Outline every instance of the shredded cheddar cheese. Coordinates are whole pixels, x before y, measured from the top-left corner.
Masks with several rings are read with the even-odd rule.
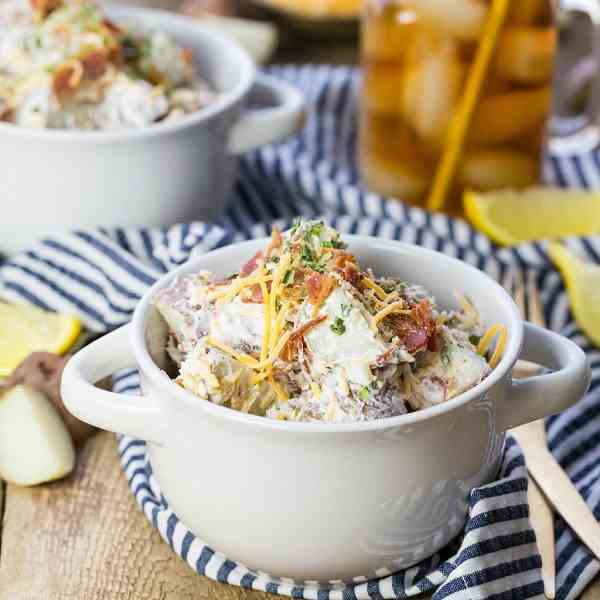
[[[400,300],[389,305],[388,305],[383,309],[373,316],[372,321],[373,319],[374,324],[377,324],[388,315],[393,313],[410,315],[412,311],[404,309],[404,302]]]
[[[288,312],[288,304],[285,302],[275,320],[272,330],[270,344],[270,352],[272,355],[274,347],[277,345],[277,342],[280,338],[283,324],[287,316]]]
[[[349,396],[350,391],[345,371],[343,367],[338,370],[338,382],[340,389],[341,393],[345,396]]]
[[[363,277],[361,281],[367,287],[371,288],[382,301],[386,301],[387,294],[383,288],[367,277]]]
[[[277,314],[277,301],[281,294],[281,282],[287,271],[290,264],[291,258],[289,254],[286,254],[281,257],[280,262],[273,275],[273,279],[271,289],[269,301],[270,305],[270,318],[275,317],[275,321],[272,325],[268,349],[270,352],[274,347],[281,331],[281,326],[285,317],[285,313],[287,309],[287,305],[282,306],[279,314]]]
[[[314,397],[318,400],[320,400],[321,396],[321,391],[318,386],[315,382],[311,380],[310,383],[311,390],[313,394]]]
[[[261,382],[268,377],[269,373],[267,370],[255,373],[251,379],[251,385],[256,385]]]
[[[253,275],[233,281],[225,290],[215,291],[209,295],[209,300],[219,300],[222,302],[230,301],[244,288],[252,285],[264,283],[271,280],[272,276],[262,273],[259,275]]]
[[[487,330],[479,342],[477,348],[477,352],[481,355],[485,355],[497,336],[497,341],[493,352],[489,362],[490,366],[493,368],[498,364],[505,350],[507,339],[507,330],[505,326],[501,324],[495,324]]]
[[[281,386],[275,381],[275,380],[271,373],[268,377],[268,381],[280,401],[287,402],[289,398]]]
[[[269,350],[269,345],[271,329],[271,304],[268,290],[265,282],[263,280],[260,284],[262,292],[264,311],[264,317],[263,334],[261,350],[260,361],[262,364],[267,359]]]
[[[256,369],[260,368],[260,363],[254,358],[249,355],[238,352],[226,344],[207,335],[206,340],[207,345],[218,349],[231,356],[243,365]]]

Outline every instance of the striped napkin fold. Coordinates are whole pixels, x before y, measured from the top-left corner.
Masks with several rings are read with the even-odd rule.
[[[600,520],[600,353],[576,327],[561,280],[550,262],[542,242],[500,249],[460,220],[428,213],[367,192],[359,186],[354,154],[356,139],[356,70],[326,66],[272,67],[271,72],[302,88],[308,98],[311,114],[304,132],[284,144],[263,148],[243,158],[240,175],[228,210],[215,224],[189,223],[162,229],[129,230],[95,229],[54,236],[0,265],[0,294],[9,300],[30,301],[44,307],[78,314],[89,329],[102,332],[128,321],[138,300],[158,277],[196,255],[234,242],[268,235],[273,223],[284,229],[295,216],[319,217],[345,233],[359,233],[415,243],[467,261],[500,280],[509,268],[535,274],[549,327],[578,343],[587,353],[593,370],[590,391],[576,407],[546,421],[549,447]],[[234,562],[199,540],[170,509],[156,482],[142,442],[122,435],[118,444],[122,465],[132,491],[145,515],[177,554],[200,574],[234,585],[302,598],[339,600],[371,598],[402,598],[434,590],[434,599],[455,598],[510,600],[543,597],[539,554],[528,518],[526,469],[520,447],[508,436],[502,466],[497,481],[473,490],[467,499],[468,517],[463,533],[444,550],[411,569],[370,580],[361,577],[346,585],[303,585],[270,576]],[[557,559],[557,599],[574,599],[600,570],[600,566],[558,516],[555,527]],[[597,153],[570,157],[548,157],[543,168],[546,180],[563,185],[592,187],[600,184],[600,164]],[[600,262],[600,236],[568,240],[568,245],[590,260]],[[138,374],[130,369],[115,376],[115,390],[124,393],[139,393]]]

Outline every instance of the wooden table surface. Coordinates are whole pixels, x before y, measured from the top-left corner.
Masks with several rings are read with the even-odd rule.
[[[12,485],[0,486],[0,546],[0,600],[258,600],[275,599],[274,595],[239,588],[215,582],[192,571],[186,563],[174,554],[138,508],[120,468],[115,435],[103,432],[92,437],[80,451],[75,472],[66,480],[33,488],[21,488]],[[583,595],[583,600],[600,600],[600,580],[596,580]]]

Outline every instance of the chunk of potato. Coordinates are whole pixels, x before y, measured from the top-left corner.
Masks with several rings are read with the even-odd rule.
[[[506,30],[501,36],[497,52],[496,63],[496,72],[498,76],[509,81],[521,84],[539,84],[549,82],[552,76],[556,41],[556,35],[553,28],[516,27]]]
[[[377,113],[384,114],[397,114],[401,95],[402,75],[402,66],[398,63],[389,63],[372,61],[368,61],[364,66],[364,75],[362,97],[362,101],[366,110]]]
[[[22,385],[17,385],[0,396],[0,476],[10,482],[24,486],[37,484],[62,478],[71,472],[75,463],[75,453],[73,443],[67,430],[59,415],[48,399],[38,391]]]
[[[488,10],[488,6],[480,0],[412,0],[412,4],[421,17],[445,33],[460,40],[473,40],[478,38],[483,28]],[[517,0],[527,2],[528,0]]]
[[[483,97],[476,110],[469,130],[468,141],[475,145],[499,145],[523,137],[533,129],[540,126],[546,118],[550,109],[551,91],[550,85],[530,90],[516,91]]]
[[[484,150],[465,154],[459,173],[459,181],[465,187],[480,190],[489,190],[505,188],[519,188],[534,184],[538,180],[539,170],[539,161],[525,153],[509,150]]]
[[[441,146],[447,129],[455,110],[460,97],[465,74],[465,67],[458,59],[455,45],[448,42],[437,51],[423,56],[419,62],[407,65],[402,83],[401,112],[419,135],[426,140],[436,140]]]

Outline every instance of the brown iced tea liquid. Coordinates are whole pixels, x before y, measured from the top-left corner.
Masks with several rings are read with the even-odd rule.
[[[359,158],[363,180],[370,190],[424,207],[434,174],[446,143],[446,133],[462,96],[491,2],[483,0],[367,0],[362,28],[362,63],[364,76],[361,101]],[[498,42],[473,119],[469,126],[464,151],[444,210],[460,214],[462,192],[465,188],[480,190],[523,187],[536,183],[539,177],[541,148],[546,119],[549,113],[555,44],[555,30],[552,24],[550,0],[513,0],[508,17]]]

